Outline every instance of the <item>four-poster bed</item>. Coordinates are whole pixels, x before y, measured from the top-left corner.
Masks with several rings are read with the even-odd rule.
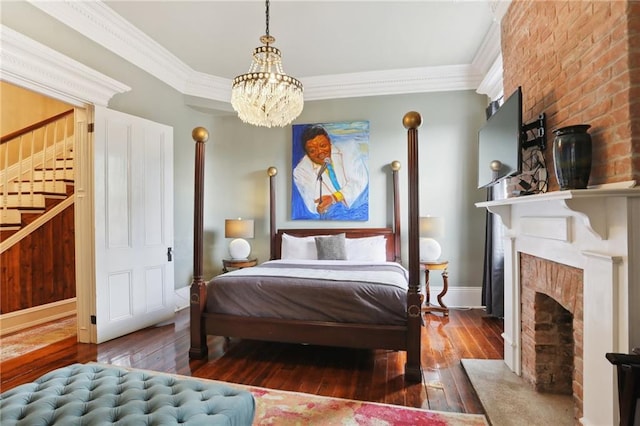
[[[402,121],[408,131],[409,219],[409,269],[402,268],[404,282],[378,283],[378,277],[390,274],[391,263],[398,269],[401,260],[400,227],[400,210],[398,182],[399,161],[391,164],[393,180],[393,227],[385,228],[276,229],[275,186],[276,168],[268,168],[270,195],[270,261],[250,271],[244,270],[218,276],[206,284],[202,277],[202,186],[204,147],[208,135],[203,128],[194,129],[193,137],[196,142],[196,181],[194,233],[194,278],[190,291],[191,346],[189,354],[191,358],[204,359],[208,354],[207,335],[285,342],[373,349],[406,350],[405,380],[417,382],[422,380],[420,363],[421,309],[418,244],[418,197],[417,130],[422,120],[417,112],[409,112]],[[338,236],[353,244],[384,239],[383,259],[374,265],[356,262],[356,269],[367,269],[372,283],[358,277],[337,283],[351,261],[317,261],[320,266],[299,265],[297,259],[283,256],[283,239],[295,240],[296,245],[304,240],[313,241],[315,236]],[[260,309],[273,313],[272,306],[265,307],[252,304],[254,297],[235,294],[223,296],[224,285],[233,292],[254,286],[275,303],[277,291],[299,295],[291,288],[281,288],[285,282],[298,283],[298,287],[310,287],[307,277],[298,275],[298,270],[316,267],[316,272],[310,273],[316,277],[318,270],[332,278],[320,283],[316,295],[306,299],[289,298],[289,302],[297,308],[313,304],[314,315],[306,317],[299,310],[293,313],[259,314]],[[346,296],[342,299],[353,303],[344,309],[357,311],[353,317],[335,320],[333,306],[322,306],[322,299],[329,299],[333,292],[343,291],[347,288],[356,288],[353,300]],[[399,297],[401,301],[393,319],[389,319],[381,311],[397,302]],[[275,275],[274,268],[285,268],[287,275]],[[377,268],[385,263],[385,272],[373,272],[367,268]],[[356,299],[368,298],[364,305],[356,305]],[[356,293],[362,285],[364,293]],[[384,299],[389,293],[392,299]],[[270,283],[275,287],[265,287]]]

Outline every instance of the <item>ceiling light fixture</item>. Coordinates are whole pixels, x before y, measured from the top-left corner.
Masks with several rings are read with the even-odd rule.
[[[232,88],[231,103],[239,118],[244,122],[258,126],[270,127],[277,126],[282,127],[291,123],[303,110],[303,87],[300,81],[284,73],[282,67],[281,54],[280,50],[270,45],[275,42],[275,38],[269,35],[269,1],[266,0],[266,34],[259,38],[263,45],[254,49],[253,54],[253,61],[248,72],[234,78]]]

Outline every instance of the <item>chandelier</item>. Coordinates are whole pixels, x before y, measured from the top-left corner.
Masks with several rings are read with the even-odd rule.
[[[284,73],[282,66],[280,50],[270,45],[275,42],[275,38],[269,35],[269,1],[266,0],[266,34],[259,38],[263,45],[254,49],[253,54],[253,61],[248,72],[234,78],[232,87],[231,102],[232,106],[242,121],[257,126],[271,127],[276,126],[282,127],[291,123],[303,110],[303,87],[300,81]]]

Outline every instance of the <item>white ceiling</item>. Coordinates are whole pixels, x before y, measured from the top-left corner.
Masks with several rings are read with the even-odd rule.
[[[463,1],[284,1],[275,0],[270,3],[270,34],[276,38],[275,46],[282,50],[284,71],[302,80],[306,77],[435,66],[471,64],[494,19],[488,0]],[[105,1],[107,5],[194,70],[204,73],[230,79],[248,69],[253,48],[260,46],[259,37],[265,33],[265,1]]]

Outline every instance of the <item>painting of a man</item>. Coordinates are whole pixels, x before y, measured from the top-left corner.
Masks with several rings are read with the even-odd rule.
[[[350,220],[359,221],[368,221],[368,189],[369,177],[367,164],[368,154],[369,122],[365,121],[298,125],[293,125],[293,166],[292,219]]]

